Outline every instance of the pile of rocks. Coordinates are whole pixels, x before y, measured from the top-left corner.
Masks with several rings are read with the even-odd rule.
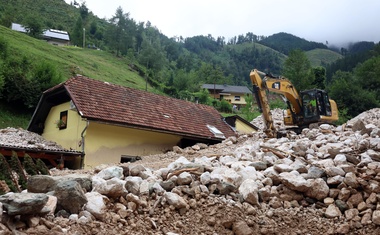
[[[29,149],[33,149],[54,150],[61,151],[65,150],[64,148],[55,142],[46,140],[41,136],[35,133],[19,128],[19,129],[8,127],[9,128],[0,129],[0,146],[7,146],[23,148]]]
[[[261,132],[228,139],[221,144],[208,147],[196,145],[186,149],[174,149],[180,156],[166,167],[154,170],[139,164],[132,164],[103,167],[94,170],[93,175],[39,176],[30,177],[28,183],[28,192],[17,194],[10,193],[0,197],[0,201],[5,211],[2,215],[1,229],[9,232],[17,230],[32,234],[53,232],[64,234],[78,233],[91,234],[104,230],[111,234],[125,233],[144,234],[274,234],[282,233],[291,234],[380,234],[380,109],[373,109],[362,114],[343,125],[336,127],[325,124],[315,129],[304,129],[300,135],[292,134],[285,138],[277,139],[264,139]],[[189,153],[200,156],[190,160]],[[219,149],[210,155],[210,149]]]
[[[278,108],[274,108],[276,109],[271,110],[272,120],[273,118],[274,127],[277,129],[284,129],[285,127],[284,122],[283,124],[284,111],[286,111]],[[261,130],[264,130],[265,126],[264,120],[262,115],[259,116],[253,120],[250,122]]]

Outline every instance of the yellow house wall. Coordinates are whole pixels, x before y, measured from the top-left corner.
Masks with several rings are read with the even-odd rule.
[[[232,94],[228,95],[223,95],[223,99],[230,101],[231,104],[242,105],[242,106],[246,105],[245,96],[245,94]],[[211,98],[220,99],[220,94],[215,94],[215,97],[214,95],[211,91],[209,95]],[[240,101],[235,101],[235,96],[240,96]]]
[[[177,145],[181,138],[174,135],[148,131],[110,125],[94,122],[90,122],[87,130],[85,144],[85,153],[84,168],[91,168],[104,163],[120,163],[121,155],[140,156],[161,153],[172,149],[173,146]]]
[[[223,99],[228,100],[232,101],[231,102],[231,104],[242,105],[246,105],[245,99],[244,96],[246,95],[242,94],[231,94],[229,95],[223,95]],[[240,96],[240,101],[236,101],[235,98],[235,96]]]
[[[70,110],[70,101],[62,104],[52,107],[45,122],[45,126],[44,131],[42,135],[45,139],[57,142],[59,144],[63,147],[67,149],[71,149],[81,151],[81,147],[78,145],[81,140],[81,133],[86,126],[86,122],[82,120],[82,118],[78,114],[76,110]],[[60,112],[68,110],[67,121],[67,128],[60,130],[57,126],[56,122],[60,119]]]
[[[256,131],[256,130],[245,123],[237,119],[236,118],[235,126],[236,130],[240,133],[248,134]]]
[[[177,145],[181,138],[180,136],[136,129],[116,126],[90,121],[85,133],[84,146],[85,155],[83,164],[85,168],[89,168],[94,167],[100,164],[115,163],[119,163],[121,155],[140,156],[161,153],[172,149],[173,146]],[[82,119],[76,110],[70,110],[70,102],[68,102],[52,107],[45,122],[45,127],[42,136],[47,140],[55,141],[63,147],[67,149],[82,151],[82,146],[78,145],[82,142],[81,134],[86,126],[86,121]],[[60,112],[68,110],[67,128],[60,130],[57,126],[56,122],[60,119]],[[79,162],[77,161],[74,166],[79,168]]]

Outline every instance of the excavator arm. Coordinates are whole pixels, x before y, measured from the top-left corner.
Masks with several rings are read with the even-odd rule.
[[[262,112],[265,125],[265,132],[267,136],[271,138],[277,136],[277,131],[273,123],[273,120],[269,104],[267,93],[269,91],[283,95],[286,98],[288,106],[287,120],[287,124],[294,123],[293,119],[301,115],[302,111],[302,107],[301,102],[299,99],[299,95],[297,91],[289,80],[285,78],[281,77],[275,77],[255,69],[250,72],[250,78],[253,85],[253,89],[255,96],[260,112]]]
[[[272,115],[270,109],[269,102],[266,94],[268,90],[266,83],[260,76],[260,74],[265,76],[265,74],[255,69],[251,71],[250,76],[251,81],[253,85],[253,90],[259,109],[259,110],[262,114],[265,125],[264,133],[265,132],[269,138],[273,138],[276,134],[276,129],[274,126]]]

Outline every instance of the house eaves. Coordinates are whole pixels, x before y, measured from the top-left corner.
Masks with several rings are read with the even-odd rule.
[[[202,137],[198,135],[194,135],[182,132],[176,132],[168,130],[150,128],[145,126],[131,125],[126,123],[108,122],[103,120],[99,120],[90,118],[88,118],[81,116],[91,122],[94,122],[107,125],[112,125],[122,127],[129,128],[146,131],[169,134],[182,137],[182,138],[186,138],[191,139],[202,141],[214,140],[219,142],[225,140],[225,137],[219,137],[214,135],[214,137],[211,136],[207,137]]]
[[[234,116],[229,116],[224,118],[225,121],[231,126],[235,128],[235,126],[233,125],[231,125],[231,123],[235,123],[236,119],[240,120],[242,122],[248,126],[252,128],[257,131],[259,130],[259,128],[251,123],[247,121],[243,118],[238,115],[232,115]]]

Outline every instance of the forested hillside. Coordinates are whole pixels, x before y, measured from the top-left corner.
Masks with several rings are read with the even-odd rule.
[[[305,51],[307,51],[319,48],[320,49],[328,49],[328,47],[322,43],[312,42],[310,42],[306,40],[287,33],[281,32],[265,38],[261,40],[260,41],[261,44],[265,45],[274,49],[284,54],[288,55],[292,50],[299,49]]]
[[[0,41],[1,52],[0,63],[0,88],[2,89],[1,102],[7,106],[15,102],[30,110],[34,108],[41,92],[48,87],[68,78],[74,73],[81,73],[91,77],[142,89],[147,86],[149,90],[163,93],[177,98],[191,100],[196,96],[202,96],[201,85],[205,83],[244,85],[250,87],[249,72],[254,68],[274,74],[286,76],[298,84],[302,84],[299,89],[309,86],[330,89],[332,98],[337,100],[341,110],[345,110],[345,116],[352,116],[378,104],[370,97],[361,97],[368,102],[360,107],[349,108],[350,101],[337,97],[342,89],[333,81],[343,79],[339,70],[349,73],[352,79],[363,79],[353,72],[357,64],[377,63],[378,53],[374,43],[364,42],[350,45],[350,47],[332,50],[322,43],[312,42],[287,33],[280,33],[269,36],[257,36],[251,31],[229,39],[220,36],[216,38],[211,35],[202,35],[186,38],[181,37],[169,38],[161,33],[159,29],[149,22],[136,22],[129,14],[128,9],[118,8],[110,19],[100,19],[92,14],[84,2],[79,4],[75,1],[70,5],[63,0],[1,0],[0,9],[0,24],[9,28],[12,22],[20,23],[30,30],[28,35],[38,38],[33,39],[26,36],[17,35],[5,28],[1,28]],[[69,31],[72,45],[78,47],[56,48],[47,45],[41,46],[43,42],[38,40],[39,32],[49,28]],[[347,81],[347,89],[354,85],[366,91],[369,96],[376,92],[373,87],[358,80],[355,84]],[[21,87],[28,87],[28,95],[21,95]],[[301,64],[296,73],[288,66],[295,66]],[[98,48],[102,51],[93,50],[88,48]],[[380,78],[371,76],[376,81]],[[35,88],[35,84],[43,84]],[[18,68],[10,70],[6,68]],[[205,103],[211,103],[205,99]]]

